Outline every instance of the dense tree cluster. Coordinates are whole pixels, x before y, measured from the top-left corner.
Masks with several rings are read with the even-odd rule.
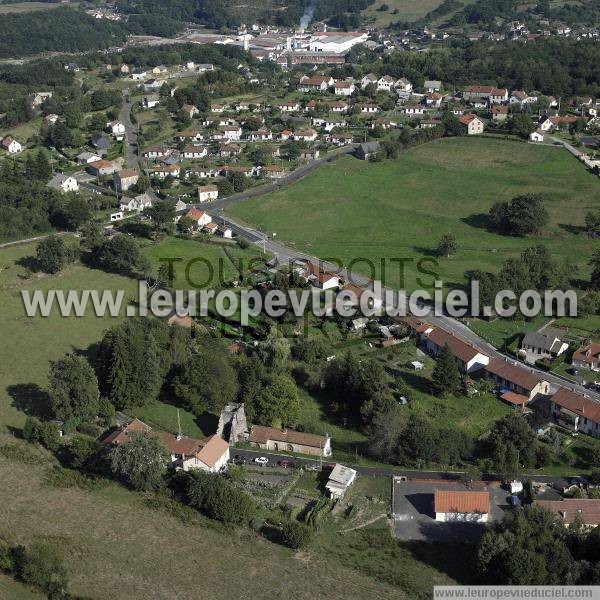
[[[24,56],[46,52],[58,51],[63,52],[82,52],[106,48],[117,45],[125,41],[126,31],[119,25],[103,19],[95,19],[82,11],[59,7],[50,13],[39,11],[5,14],[0,18],[0,54],[1,58]]]
[[[479,544],[477,554],[479,571],[486,583],[501,585],[598,585],[600,581],[600,528],[596,527],[588,533],[581,525],[576,523],[567,529],[550,512],[535,506],[529,506],[513,511],[507,512],[501,522],[491,531],[486,532]]]
[[[509,202],[499,202],[494,204],[490,210],[490,222],[493,228],[498,232],[504,234],[522,236],[537,234],[547,224],[549,216],[547,211],[544,206],[543,198],[539,195],[535,194],[526,194],[515,197]]]

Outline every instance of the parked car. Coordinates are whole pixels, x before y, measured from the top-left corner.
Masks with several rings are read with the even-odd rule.
[[[268,458],[264,457],[258,457],[254,459],[254,461],[255,463],[263,466],[267,464],[268,464],[269,461]]]

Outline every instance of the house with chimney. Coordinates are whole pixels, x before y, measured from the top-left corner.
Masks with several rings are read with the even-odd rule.
[[[562,524],[566,527],[576,524],[580,524],[588,530],[600,525],[600,500],[596,499],[564,498],[560,500],[536,500],[535,505],[541,508],[548,510],[554,514],[557,522]]]

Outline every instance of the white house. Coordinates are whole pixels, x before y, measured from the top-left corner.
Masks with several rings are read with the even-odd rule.
[[[146,208],[151,207],[153,203],[152,199],[148,193],[144,193],[139,195],[134,198],[122,198],[120,206],[120,211],[141,212]]]
[[[330,475],[325,487],[330,498],[337,500],[341,499],[354,481],[356,479],[357,471],[355,470],[340,464],[336,464]]]
[[[446,345],[450,350],[460,371],[464,373],[471,373],[481,369],[489,364],[489,357],[478,350],[478,349],[450,333],[440,328],[433,327],[429,327],[421,334],[421,341],[427,351],[436,358]]]
[[[50,180],[47,185],[51,188],[63,192],[74,192],[78,191],[79,187],[78,181],[74,178],[70,176],[65,175],[61,173],[55,173]]]
[[[395,82],[393,78],[388,75],[385,75],[377,80],[376,85],[378,91],[384,91],[388,92],[392,90],[394,86]]]
[[[395,82],[394,86],[398,92],[409,93],[413,91],[413,86],[412,84],[408,79],[404,78],[400,78]]]
[[[355,84],[351,81],[337,80],[334,85],[334,91],[335,95],[344,96],[350,96],[355,90]]]
[[[119,121],[114,121],[107,124],[107,127],[110,131],[113,136],[118,140],[122,140],[125,134],[126,129],[124,124]]]
[[[213,185],[207,185],[203,186],[198,186],[198,198],[200,203],[216,200],[218,197],[219,191],[217,186]]]
[[[529,135],[529,140],[533,142],[539,143],[544,141],[544,135],[543,131],[539,130],[536,130]]]
[[[22,152],[22,145],[9,134],[2,139],[1,146],[7,151],[12,154],[16,154]]]
[[[206,225],[212,222],[212,217],[207,213],[195,208],[191,208],[185,215],[185,217],[190,218],[196,225],[199,230]]]
[[[485,491],[470,491],[444,490],[436,489],[434,492],[434,504],[435,520],[441,522],[455,522],[484,523],[489,520],[490,505],[489,492]]]
[[[314,434],[296,431],[289,429],[279,429],[272,427],[253,425],[248,438],[250,445],[266,450],[292,452],[326,457],[332,454],[330,438]]]

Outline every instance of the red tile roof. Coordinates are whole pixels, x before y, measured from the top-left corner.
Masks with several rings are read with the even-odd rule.
[[[474,513],[485,514],[489,513],[489,493],[486,491],[465,491],[443,490],[435,490],[434,495],[434,509],[436,513]]]
[[[600,423],[600,403],[575,392],[562,388],[553,395],[551,400],[557,405],[573,413],[597,423]]]
[[[489,363],[485,368],[487,372],[497,376],[522,388],[529,391],[532,390],[544,379],[538,375],[527,370],[526,368],[514,365],[502,359],[491,359]]]
[[[566,498],[561,500],[538,500],[535,504],[552,512],[565,524],[570,524],[574,522],[578,516],[584,524],[592,525],[596,525],[600,524],[600,500],[594,499],[572,499]]]
[[[529,400],[529,398],[523,395],[516,393],[512,391],[507,391],[500,397],[505,401],[513,405],[525,405]]]
[[[264,444],[269,440],[318,448],[324,448],[327,440],[327,438],[323,436],[291,430],[281,430],[271,427],[253,425],[248,440],[250,442]]]
[[[450,350],[455,357],[466,363],[475,358],[478,354],[482,354],[479,350],[443,329],[435,328],[428,334],[428,338],[441,349],[447,344]]]
[[[585,362],[591,364],[600,361],[600,343],[591,343],[576,350],[573,354],[572,360],[576,360],[581,362]]]

